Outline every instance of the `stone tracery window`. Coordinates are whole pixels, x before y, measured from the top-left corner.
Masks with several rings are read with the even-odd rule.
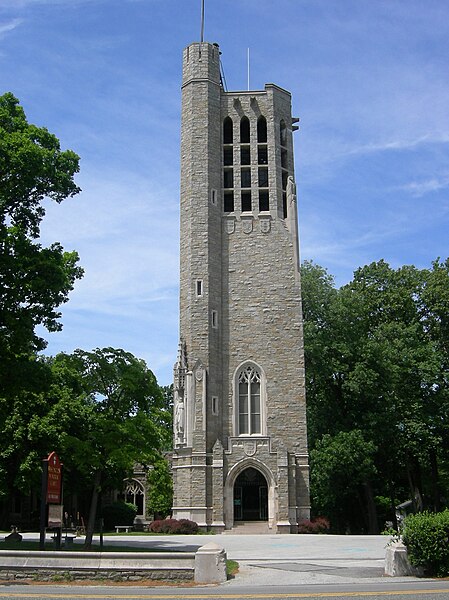
[[[135,479],[129,479],[124,481],[124,493],[125,501],[135,505],[137,508],[137,514],[140,515],[144,514],[144,503],[145,493],[143,484],[139,481]]]
[[[246,365],[240,372],[238,376],[238,435],[246,435],[261,434],[262,430],[261,375],[258,369],[253,365]]]

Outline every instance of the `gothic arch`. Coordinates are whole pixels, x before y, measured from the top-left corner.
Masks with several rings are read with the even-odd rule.
[[[133,478],[129,478],[124,480],[123,494],[126,502],[129,502],[137,507],[138,511],[136,516],[145,516],[146,501],[146,497],[145,488],[142,482],[137,479]]]
[[[265,373],[261,366],[252,360],[247,360],[239,365],[234,372],[233,379],[233,412],[234,416],[233,421],[233,436],[241,436],[250,435],[251,437],[260,435],[267,436],[266,413],[266,378]],[[239,413],[240,393],[240,379],[242,374],[249,373],[250,369],[256,374],[260,384],[260,426],[259,430],[252,433],[250,428],[248,432],[241,432],[241,428],[239,422],[240,417]],[[249,407],[249,419],[251,416],[251,407]]]
[[[224,487],[224,521],[227,529],[231,529],[234,525],[234,486],[238,476],[251,467],[259,471],[264,477],[267,483],[268,489],[268,523],[270,530],[275,524],[276,507],[275,505],[276,497],[275,493],[276,487],[275,479],[271,470],[261,461],[253,457],[248,457],[235,464],[228,472]]]

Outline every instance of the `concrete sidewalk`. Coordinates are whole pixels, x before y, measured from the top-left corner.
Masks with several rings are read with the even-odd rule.
[[[104,535],[105,543],[109,545],[127,545],[141,548],[193,552],[203,545],[212,542],[225,549],[228,557],[239,562],[240,570],[236,577],[223,585],[232,587],[247,584],[261,585],[329,584],[376,583],[393,580],[383,576],[386,546],[390,538],[386,536],[293,535],[205,535],[153,536],[121,534],[117,536]],[[394,582],[413,581],[412,577],[394,578]],[[37,539],[37,534],[24,534],[24,539]],[[83,544],[83,538],[75,540],[75,544]]]

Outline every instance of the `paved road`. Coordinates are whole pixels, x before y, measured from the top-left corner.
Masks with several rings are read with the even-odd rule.
[[[384,587],[371,584],[349,589],[345,586],[284,586],[266,587],[242,586],[231,591],[222,586],[195,588],[155,588],[133,587],[87,587],[65,586],[21,586],[13,585],[7,588],[0,585],[0,599],[5,600],[53,600],[57,598],[61,600],[144,600],[258,600],[297,600],[311,599],[348,600],[348,598],[359,600],[445,600],[449,597],[449,583],[439,582],[416,582],[412,584],[402,584]]]
[[[355,583],[361,581],[374,581],[383,580],[385,549],[389,539],[383,536],[263,535],[234,535],[168,536],[137,536],[122,534],[118,536],[105,536],[105,541],[108,545],[121,544],[166,550],[195,551],[202,545],[212,542],[226,549],[228,558],[239,561],[240,567],[238,575],[225,585],[231,586],[256,584],[263,585],[272,585],[274,581],[287,585]],[[25,537],[32,538],[34,534],[26,534]],[[82,544],[82,539],[75,542]]]

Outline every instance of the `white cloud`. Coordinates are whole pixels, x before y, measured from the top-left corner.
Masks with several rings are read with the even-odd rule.
[[[23,21],[23,20],[19,18],[17,18],[5,23],[0,23],[0,37],[1,37],[5,34],[10,32],[17,28],[19,26],[20,26]]]
[[[425,180],[411,182],[398,188],[411,193],[414,197],[421,197],[425,195],[442,189],[449,188],[449,175],[446,174],[439,177],[436,177]]]
[[[178,228],[179,216],[177,199],[171,198],[167,192],[143,177],[128,173],[112,174],[103,172],[95,177],[85,176],[82,184],[85,190],[79,197],[67,200],[59,206],[49,205],[42,226],[42,242],[48,244],[54,241],[60,241],[66,250],[76,250],[80,256],[80,264],[85,270],[84,278],[79,282],[71,296],[70,307],[76,310],[95,310],[104,314],[130,316],[147,311],[150,304],[177,297],[178,273]]]
[[[437,134],[435,135],[428,134],[415,138],[406,138],[402,139],[386,140],[382,142],[374,143],[374,142],[347,149],[346,151],[342,151],[341,156],[359,155],[394,150],[411,150],[427,144],[444,143],[449,142],[449,134]]]

